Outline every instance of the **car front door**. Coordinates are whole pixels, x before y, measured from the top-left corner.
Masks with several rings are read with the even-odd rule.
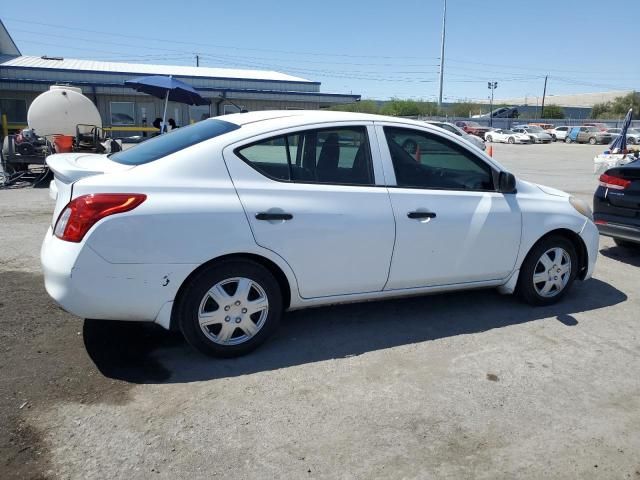
[[[497,172],[486,161],[458,143],[437,133],[394,124],[379,124],[376,129],[383,157],[383,165],[396,221],[396,237],[387,290],[479,282],[505,279],[513,270],[519,249],[521,230],[521,214],[514,195],[499,193],[495,187]],[[415,153],[408,152],[402,147],[409,139],[419,146]]]
[[[381,291],[387,280],[395,234],[394,218],[387,189],[382,187],[383,177],[379,150],[370,148],[369,139],[373,133],[373,124],[346,125],[342,123],[311,129],[291,129],[254,138],[225,148],[223,155],[248,219],[257,244],[276,253],[290,265],[296,277],[300,294],[304,298],[310,298]]]

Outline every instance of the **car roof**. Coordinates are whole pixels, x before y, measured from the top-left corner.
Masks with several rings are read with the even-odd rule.
[[[269,111],[260,111],[230,114],[221,116],[215,118],[240,125],[240,126],[258,122],[263,122],[301,125],[337,121],[382,121],[399,122],[413,124],[421,126],[426,123],[404,118],[362,113],[320,110],[271,110]]]

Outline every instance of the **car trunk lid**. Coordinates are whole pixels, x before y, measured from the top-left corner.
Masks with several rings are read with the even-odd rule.
[[[606,194],[606,198],[612,206],[620,208],[636,210],[640,217],[640,161],[636,161],[631,164],[621,167],[611,169],[606,172],[606,174],[629,182],[625,188],[621,189],[607,189]]]
[[[71,199],[73,184],[79,180],[87,177],[131,169],[134,166],[117,163],[110,160],[107,155],[80,153],[65,153],[61,154],[55,154],[47,157],[46,162],[50,169],[54,175],[54,180],[50,183],[50,197],[56,201],[52,221],[52,226],[54,226],[57,219],[61,212]]]

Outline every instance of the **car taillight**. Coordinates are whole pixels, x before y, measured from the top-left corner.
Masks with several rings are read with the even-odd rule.
[[[146,195],[142,194],[89,194],[74,199],[64,208],[57,221],[53,233],[62,240],[79,243],[91,227],[104,217],[133,210],[146,200]]]
[[[599,184],[604,187],[617,190],[622,190],[627,188],[631,183],[632,181],[606,174],[602,174],[599,178]]]

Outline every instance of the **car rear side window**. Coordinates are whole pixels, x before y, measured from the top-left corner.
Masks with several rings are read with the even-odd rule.
[[[151,162],[196,144],[239,129],[239,125],[216,119],[208,119],[188,126],[173,130],[169,133],[156,136],[133,147],[110,155],[109,159],[115,162],[128,165],[139,165]]]
[[[384,130],[396,177],[396,183],[398,187],[414,188],[493,191],[494,185],[492,168],[463,147],[439,136],[425,132],[402,128],[384,127]]]
[[[374,185],[374,177],[368,139],[365,127],[342,127],[336,128],[303,131],[259,141],[235,150],[236,154],[260,173],[275,180],[308,183],[320,183],[354,185]]]

